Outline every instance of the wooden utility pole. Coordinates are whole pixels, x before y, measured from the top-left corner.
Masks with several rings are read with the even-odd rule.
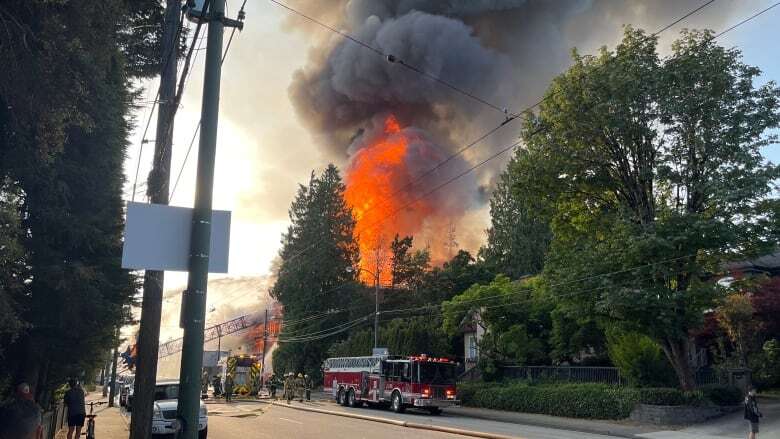
[[[147,192],[151,203],[168,205],[173,125],[176,108],[174,101],[177,81],[178,38],[181,8],[180,0],[167,0],[164,19],[161,55],[161,67],[157,123],[153,167],[148,177]],[[146,439],[151,437],[154,389],[156,378],[164,277],[164,271],[146,270],[144,277],[142,308],[137,343],[137,360],[131,422],[131,439]]]
[[[265,311],[265,318],[263,328],[263,348],[262,352],[261,375],[261,387],[265,385],[264,378],[266,370],[266,347],[267,345],[269,332],[268,331],[268,308]]]
[[[118,350],[120,339],[120,327],[117,327],[115,340],[114,341],[114,345],[113,356],[111,364],[111,371],[109,385],[108,398],[109,396],[108,405],[110,407],[114,407],[114,403],[116,395],[116,382],[117,370],[118,354]]]

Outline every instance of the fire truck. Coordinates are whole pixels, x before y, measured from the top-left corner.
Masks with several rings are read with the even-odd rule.
[[[338,403],[346,406],[357,407],[364,404],[386,406],[399,413],[410,407],[425,409],[434,414],[440,414],[442,408],[458,404],[456,389],[456,373],[457,363],[445,358],[434,358],[426,355],[412,356],[389,356],[380,356],[328,358],[323,364],[324,384],[324,391],[332,394]]]
[[[261,357],[254,355],[241,354],[229,356],[225,361],[226,365],[223,380],[226,379],[227,375],[232,375],[234,383],[233,393],[239,395],[254,395],[259,388],[261,365]]]

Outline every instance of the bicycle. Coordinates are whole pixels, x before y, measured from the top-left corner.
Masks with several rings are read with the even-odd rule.
[[[89,401],[90,410],[89,414],[85,416],[87,419],[87,424],[86,439],[95,439],[95,418],[97,416],[94,412],[94,406],[97,405],[107,404],[107,401]]]

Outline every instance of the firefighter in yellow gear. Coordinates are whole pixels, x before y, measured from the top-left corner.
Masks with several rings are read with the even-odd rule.
[[[293,398],[294,386],[294,378],[292,373],[286,373],[284,381],[284,395],[289,405]]]
[[[303,402],[304,394],[304,386],[305,388],[303,375],[302,373],[298,373],[297,377],[295,379],[295,386],[296,396],[299,400],[299,402]]]

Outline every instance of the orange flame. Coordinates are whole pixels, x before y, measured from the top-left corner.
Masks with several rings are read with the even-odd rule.
[[[263,351],[265,341],[264,338],[264,323],[259,323],[248,330],[247,337],[253,344],[256,353],[262,353]],[[268,333],[269,341],[268,339],[269,349],[273,342],[273,338],[278,336],[280,329],[280,324],[279,320],[269,320],[268,325]]]
[[[348,205],[352,207],[356,222],[355,232],[359,241],[361,278],[366,283],[373,283],[377,273],[381,284],[387,284],[391,281],[390,264],[390,244],[395,234],[412,235],[420,229],[426,217],[435,210],[423,200],[414,199],[418,194],[411,194],[408,185],[412,180],[413,176],[406,163],[410,141],[415,140],[411,135],[403,131],[397,119],[391,115],[385,120],[384,133],[373,142],[359,150],[353,157],[347,169],[345,199]]]

